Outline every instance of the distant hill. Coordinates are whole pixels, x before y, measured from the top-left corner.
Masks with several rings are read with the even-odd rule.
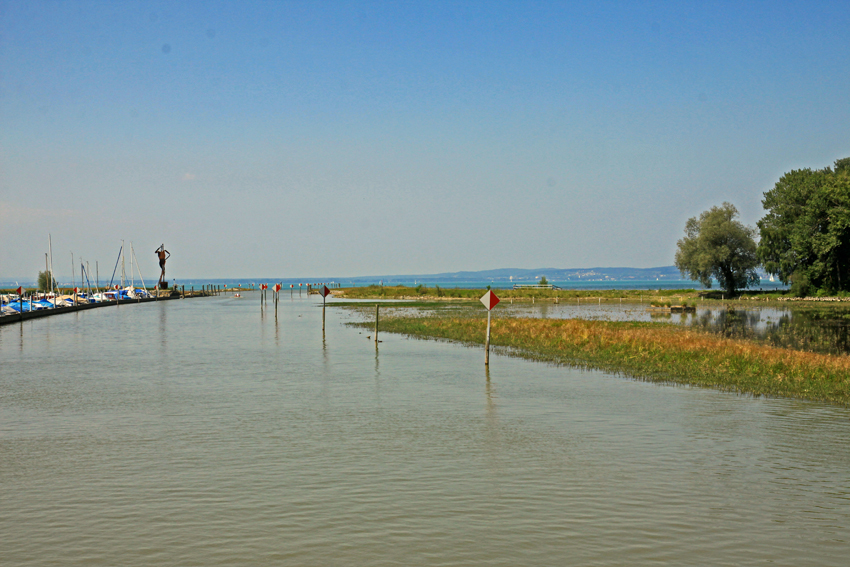
[[[628,281],[683,280],[679,270],[674,266],[651,268],[630,268],[624,267],[602,268],[546,268],[530,269],[506,268],[478,271],[467,271],[432,274],[393,275],[344,278],[349,281],[373,281],[380,278],[386,281],[399,280],[405,281],[414,280],[425,283],[432,281],[446,282],[461,281],[528,282],[537,281],[543,276],[552,281]]]

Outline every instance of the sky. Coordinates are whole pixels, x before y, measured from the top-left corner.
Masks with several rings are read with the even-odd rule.
[[[143,275],[159,275],[154,249],[163,243],[170,252],[169,277],[182,278],[341,276],[430,273],[501,268],[653,267],[670,265],[687,219],[727,200],[739,209],[742,221],[752,226],[764,214],[760,199],[791,169],[825,167],[850,154],[850,13],[846,2],[562,2],[530,1],[256,2],[0,1],[0,280],[34,278],[43,267],[50,234],[56,277],[71,275],[71,256],[112,268],[122,240],[134,246]]]

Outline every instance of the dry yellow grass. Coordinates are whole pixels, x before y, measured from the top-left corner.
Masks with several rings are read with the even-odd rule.
[[[651,323],[509,318],[494,320],[491,333],[493,345],[515,348],[524,356],[597,367],[649,379],[695,384],[755,394],[776,395],[825,400],[846,403],[850,400],[850,357],[805,352],[721,337],[676,326]],[[486,322],[476,318],[404,317],[382,321],[382,330],[482,344]]]

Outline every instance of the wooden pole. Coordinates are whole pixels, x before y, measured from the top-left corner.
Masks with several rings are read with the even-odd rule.
[[[490,338],[491,316],[491,312],[492,311],[488,310],[487,326],[485,342],[485,366],[489,366],[489,360]]]
[[[375,306],[375,326],[374,339],[376,346],[378,342],[379,320],[379,306],[377,303]]]
[[[326,298],[323,294],[323,301],[322,320],[322,328],[324,334],[325,328],[325,308]]]

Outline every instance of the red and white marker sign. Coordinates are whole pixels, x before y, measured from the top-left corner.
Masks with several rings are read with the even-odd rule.
[[[75,287],[73,290],[74,295],[75,294],[79,293],[79,288]]]
[[[268,287],[268,285],[266,284],[260,284],[260,289],[262,290],[266,290]]]
[[[120,286],[116,284],[114,287],[115,290],[119,290],[120,288]]]
[[[322,290],[321,288],[320,293],[323,297],[323,298],[329,295],[330,293],[330,291],[327,286],[322,286]]]
[[[274,289],[275,292],[279,292],[281,288],[281,285],[279,284],[275,284]]]
[[[21,294],[22,296],[22,286],[16,289],[16,294],[20,296]]]
[[[293,288],[294,286],[294,284],[292,284],[291,283],[290,288]]]
[[[493,292],[488,290],[488,291],[480,300],[485,307],[486,307],[488,311],[492,310],[500,301],[500,300]]]

